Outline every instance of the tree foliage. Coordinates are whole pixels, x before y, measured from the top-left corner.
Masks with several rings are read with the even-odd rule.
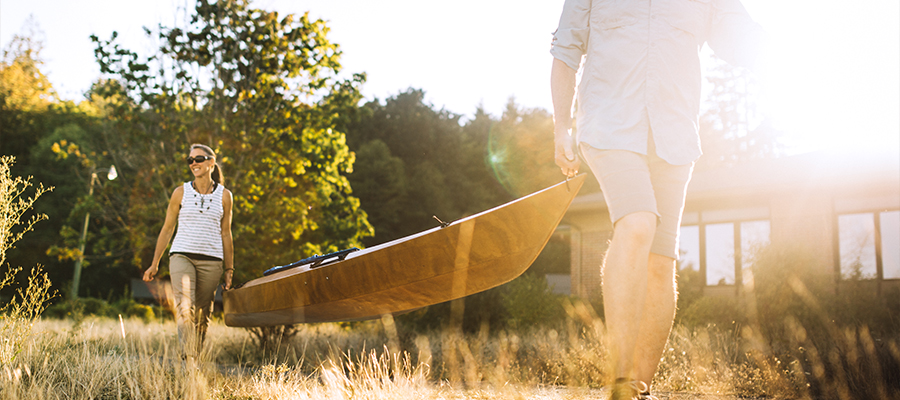
[[[182,160],[191,143],[203,143],[215,148],[229,188],[234,194],[234,228],[236,277],[239,281],[257,276],[264,269],[318,253],[356,245],[372,231],[345,175],[352,171],[354,158],[336,124],[357,105],[363,74],[339,80],[340,48],[327,39],[328,28],[323,21],[251,8],[247,1],[198,1],[189,23],[183,27],[159,27],[156,33],[161,43],[158,55],[145,59],[115,43],[115,33],[109,41],[94,37],[97,60],[108,79],[97,83],[91,93],[101,106],[104,119],[98,141],[110,154],[127,187],[125,199],[114,199],[104,222],[122,231],[134,256],[133,263],[143,267],[149,262],[156,236],[162,223],[166,204],[173,189],[191,177]]]
[[[358,162],[354,172],[349,177],[375,228],[375,235],[368,243],[381,243],[437,226],[434,216],[449,222],[490,208],[558,182],[563,178],[553,166],[552,151],[552,118],[546,111],[537,109],[520,109],[511,98],[504,115],[498,120],[478,108],[474,118],[462,124],[460,116],[426,103],[424,90],[409,89],[381,102],[377,99],[364,105],[348,126],[348,143],[357,151]]]
[[[87,185],[81,164],[74,159],[59,163],[50,148],[53,142],[68,137],[82,139],[90,134],[94,125],[92,106],[87,102],[77,105],[70,101],[60,100],[45,74],[41,70],[43,63],[40,53],[43,46],[40,29],[33,20],[29,20],[21,33],[16,35],[4,48],[0,69],[0,153],[16,156],[17,164],[9,166],[17,176],[33,176],[36,180],[55,187],[54,194],[35,205],[35,212],[48,216],[48,221],[34,226],[34,234],[22,238],[18,246],[9,250],[9,257],[23,264],[42,264],[51,280],[59,286],[71,277],[72,265],[71,260],[48,256],[46,250],[59,242],[61,230],[75,236],[74,229],[64,227],[78,225],[84,209],[74,206],[87,191]]]

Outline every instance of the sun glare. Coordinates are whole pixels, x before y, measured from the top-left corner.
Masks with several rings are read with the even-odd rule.
[[[895,1],[849,2],[772,2],[761,0],[745,0],[748,10],[766,29],[770,39],[762,105],[776,126],[785,132],[785,141],[793,153],[821,150],[862,153],[891,151],[900,153],[900,30],[900,3]]]

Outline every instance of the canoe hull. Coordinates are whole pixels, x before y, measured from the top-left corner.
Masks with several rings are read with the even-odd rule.
[[[229,326],[246,327],[357,320],[375,318],[385,314],[396,314],[463,297],[498,286],[517,277],[529,267],[544,247],[584,181],[584,174],[490,210],[456,221],[445,227],[433,229],[350,254],[345,260],[311,269],[307,266],[280,272],[251,281],[240,288],[224,292],[225,323]]]

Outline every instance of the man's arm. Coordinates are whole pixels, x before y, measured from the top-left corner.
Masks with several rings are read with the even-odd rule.
[[[554,111],[555,162],[561,169],[563,174],[567,176],[573,176],[577,173],[580,163],[575,151],[575,138],[571,135],[572,121],[572,105],[575,92],[576,72],[564,62],[554,57],[551,73],[551,93]]]
[[[572,107],[576,86],[576,72],[579,67],[583,56],[587,51],[590,33],[590,20],[591,0],[565,0],[558,28],[554,33],[550,52],[554,58],[551,73],[551,93],[554,110],[555,162],[566,176],[574,176],[577,172],[581,161],[577,158],[575,139],[571,134],[572,122]]]

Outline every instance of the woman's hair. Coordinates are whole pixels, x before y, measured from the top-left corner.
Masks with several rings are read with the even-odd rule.
[[[215,165],[212,173],[212,177],[213,181],[224,186],[224,176],[220,167],[217,161],[216,153],[208,146],[201,144],[192,144],[190,150],[199,149],[205,152],[209,156],[214,157],[214,161]]]

